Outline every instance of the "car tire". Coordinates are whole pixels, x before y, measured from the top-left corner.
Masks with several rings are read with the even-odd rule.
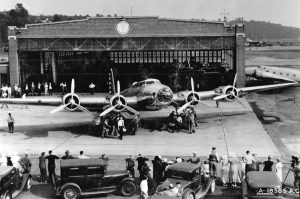
[[[189,189],[187,189],[184,193],[182,199],[195,199],[195,194],[193,190]]]
[[[77,187],[76,187],[72,185],[70,185],[66,186],[62,191],[61,194],[61,198],[64,199],[78,199],[80,196],[80,192]]]
[[[119,191],[123,196],[128,197],[132,196],[136,191],[137,189],[135,184],[131,181],[125,181],[123,182],[122,182],[119,188]]]
[[[31,187],[31,184],[32,178],[30,177],[29,176],[24,187],[24,191],[29,191]]]
[[[8,194],[7,192],[3,199],[12,199],[12,197],[11,193],[8,192]]]
[[[215,184],[215,179],[212,179],[212,181],[210,187],[210,192],[213,193],[214,193],[216,185]]]

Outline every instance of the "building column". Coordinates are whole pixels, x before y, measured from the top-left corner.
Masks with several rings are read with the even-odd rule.
[[[51,61],[52,69],[53,83],[57,83],[57,73],[56,69],[55,56],[55,52],[52,52],[51,55]]]
[[[245,87],[245,79],[246,81],[245,74],[245,33],[237,33],[236,36],[236,73],[238,74],[237,83],[237,87]]]
[[[15,27],[13,26],[9,26],[8,29],[9,37],[8,35],[9,51],[9,81],[11,86],[15,84],[19,84],[20,82],[20,71],[18,55],[18,50],[17,39],[15,35]]]
[[[40,74],[44,75],[42,74],[44,74],[44,70],[43,57],[43,52],[40,52]]]

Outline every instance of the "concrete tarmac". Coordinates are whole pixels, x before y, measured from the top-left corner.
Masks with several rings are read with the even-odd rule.
[[[77,154],[79,150],[84,150],[87,155],[97,155],[104,153],[111,155],[121,155],[136,154],[140,152],[146,155],[153,155],[157,154],[169,156],[189,156],[193,151],[197,152],[199,156],[206,156],[210,151],[212,146],[216,146],[220,155],[230,152],[234,152],[239,156],[243,156],[246,150],[257,153],[261,157],[265,157],[269,155],[276,156],[280,156],[279,152],[265,131],[253,112],[246,100],[242,99],[242,104],[236,102],[230,103],[228,102],[220,103],[220,108],[215,108],[215,102],[211,101],[205,101],[212,106],[210,107],[199,105],[196,109],[198,115],[199,125],[196,129],[196,133],[192,134],[188,134],[184,131],[173,134],[165,131],[150,131],[147,129],[139,129],[136,136],[124,136],[123,140],[108,138],[103,139],[90,135],[91,131],[88,124],[92,121],[91,115],[81,112],[67,112],[65,111],[53,114],[48,113],[56,107],[50,106],[38,106],[8,105],[9,108],[2,108],[0,114],[0,151],[6,153],[11,153],[15,151],[19,153],[27,151],[32,154],[40,154],[41,151],[47,151],[51,149],[57,154],[63,154],[66,148]],[[141,117],[146,119],[147,117],[152,118],[156,115],[161,118],[166,117],[174,109],[170,107],[169,108],[154,112],[144,111],[141,112]],[[15,119],[15,132],[12,134],[7,133],[7,128],[6,117],[10,111]]]

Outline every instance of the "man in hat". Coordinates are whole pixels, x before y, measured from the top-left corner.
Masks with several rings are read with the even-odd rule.
[[[70,154],[69,150],[67,150],[66,149],[65,154],[61,159],[74,159],[76,158],[71,155]]]
[[[200,158],[198,157],[197,156],[196,152],[193,152],[192,158],[191,156],[187,161],[188,162],[195,163],[193,164],[198,164],[200,162]]]
[[[105,153],[103,153],[99,159],[100,159],[104,160],[105,164],[104,169],[106,173],[107,169],[109,158],[107,157]]]
[[[268,159],[268,160],[263,162],[264,166],[263,172],[264,171],[272,171],[272,167],[274,163],[275,162],[271,161],[271,157],[269,154]]]
[[[27,152],[23,155],[25,156],[21,158],[21,160],[24,166],[24,173],[29,173],[31,171],[31,167],[32,165],[30,159],[28,157],[29,153]]]
[[[52,150],[49,150],[48,154],[49,153],[48,157],[47,155],[46,158],[48,161],[48,168],[49,180],[52,185],[54,184],[56,178],[55,169],[56,165],[55,167],[55,160],[60,158],[58,157],[57,156],[52,154]]]
[[[126,165],[126,169],[134,179],[135,177],[135,161],[133,156],[131,154],[129,157],[125,159]]]
[[[139,172],[140,176],[140,178],[141,178],[143,171],[142,173],[142,168],[146,160],[147,162],[149,159],[145,157],[142,157],[144,156],[140,153],[139,153],[137,158],[136,159],[138,163],[138,168],[137,168]]]
[[[219,161],[219,159],[218,155],[216,151],[216,147],[212,147],[212,150],[210,154],[208,159],[209,161],[210,171],[210,175],[214,177],[216,177],[217,173],[217,165]]]

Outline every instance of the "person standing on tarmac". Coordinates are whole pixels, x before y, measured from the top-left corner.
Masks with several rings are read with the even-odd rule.
[[[50,150],[49,153],[48,157],[47,155],[46,158],[48,161],[48,168],[49,180],[52,185],[55,183],[56,176],[55,171],[55,160],[58,159],[59,159],[59,157],[55,155],[52,154],[52,150]]]
[[[40,182],[42,183],[46,183],[47,178],[46,163],[46,159],[45,152],[42,152],[40,158],[39,156],[39,161],[40,177]]]
[[[124,121],[122,117],[123,116],[119,116],[117,124],[118,126],[119,139],[122,140],[125,129],[125,126]]]
[[[208,161],[209,159],[210,170],[210,174],[212,177],[216,177],[217,173],[217,165],[219,161],[219,159],[218,155],[216,151],[216,147],[212,147],[212,150],[209,156]]]
[[[91,95],[94,95],[95,91],[95,84],[94,84],[91,82],[89,86],[90,91]]]
[[[125,159],[126,163],[126,169],[133,178],[135,178],[135,163],[134,158],[131,154],[129,157]]]
[[[7,118],[8,128],[9,129],[9,133],[14,133],[14,125],[15,121],[11,114],[12,113],[9,113]]]
[[[71,155],[70,154],[69,150],[67,150],[66,149],[65,154],[61,159],[74,159],[76,158]]]

